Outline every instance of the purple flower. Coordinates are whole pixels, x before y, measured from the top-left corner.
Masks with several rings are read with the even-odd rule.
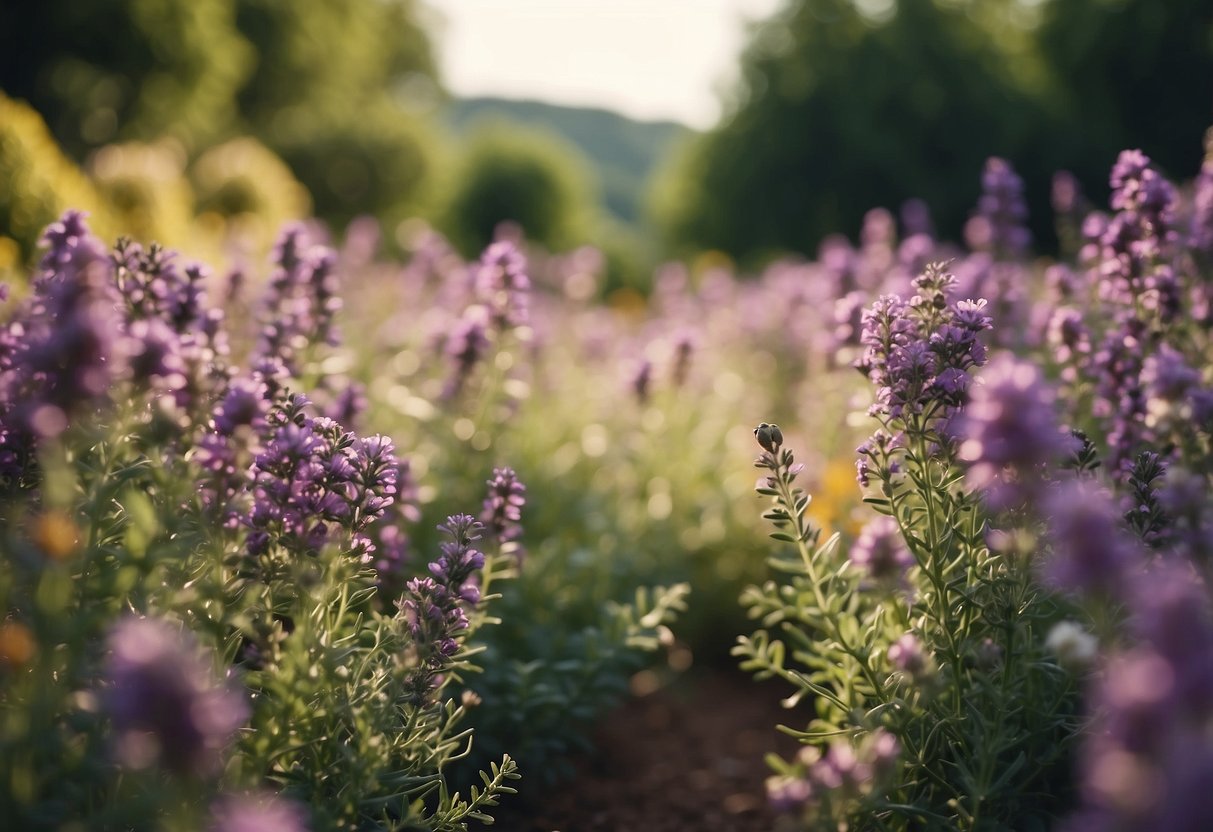
[[[905,201],[901,206],[900,215],[905,234],[909,237],[932,237],[934,233],[934,228],[929,206],[921,199],[914,198]]]
[[[1152,167],[1149,158],[1136,149],[1122,152],[1111,172],[1111,207],[1117,212],[1105,221],[1087,223],[1083,230],[1091,242],[1086,249],[1101,298],[1119,307],[1122,315],[1140,318],[1148,314],[1165,324],[1175,320],[1180,310],[1179,288],[1171,260],[1177,235],[1174,229],[1176,196],[1174,188]]]
[[[1181,556],[1160,562],[1145,575],[1135,580],[1131,588],[1130,606],[1133,611],[1129,627],[1142,644],[1147,644],[1174,668],[1175,692],[1179,703],[1186,711],[1213,717],[1213,613],[1206,588],[1195,568]]]
[[[846,347],[856,346],[859,344],[865,300],[865,295],[857,290],[845,294],[835,301],[833,312],[833,320],[834,326],[831,347],[833,351]]]
[[[1073,307],[1057,307],[1052,312],[1047,325],[1046,343],[1052,349],[1055,361],[1062,366],[1062,379],[1070,383],[1076,382],[1089,365],[1092,349],[1089,331],[1081,313]]]
[[[472,306],[467,309],[464,314],[455,324],[447,338],[445,351],[454,367],[452,374],[446,385],[443,396],[448,399],[455,397],[463,390],[472,373],[487,353],[490,345],[484,307]]]
[[[86,213],[70,209],[56,222],[47,227],[42,236],[41,243],[48,249],[40,262],[39,282],[52,279],[74,282],[81,279],[82,273],[90,271],[105,263],[107,259],[105,247],[90,232],[85,222]]]
[[[210,823],[206,832],[307,832],[306,814],[302,807],[292,801],[267,793],[257,793],[249,795],[223,797],[212,807]]]
[[[127,618],[116,626],[108,639],[109,655],[106,661],[104,697],[115,735],[115,755],[124,766],[141,769],[157,762],[179,774],[205,775],[217,770],[223,750],[233,734],[247,719],[250,711],[243,695],[228,685],[215,680],[210,657],[199,651],[192,638],[164,620],[145,618]]]
[[[112,282],[110,264],[100,244],[89,233],[80,213],[70,212],[46,230],[42,242],[50,248],[43,259],[32,297],[3,329],[0,339],[0,404],[6,424],[4,455],[25,456],[36,437],[56,436],[66,430],[74,415],[104,402],[113,384],[126,374],[126,340],[121,337],[122,320]]]
[[[1203,476],[1176,466],[1171,466],[1166,473],[1164,481],[1157,493],[1159,505],[1167,520],[1168,534],[1194,562],[1208,562],[1213,555],[1213,524],[1207,479]]]
[[[485,554],[471,545],[481,537],[484,527],[482,523],[469,515],[453,515],[437,528],[450,537],[450,541],[441,544],[442,555],[428,566],[431,573],[449,590],[457,595],[476,588],[474,584],[469,585],[474,573],[485,565]]]
[[[1110,185],[1113,191],[1110,202],[1112,208],[1119,211],[1136,212],[1142,214],[1144,220],[1165,224],[1169,221],[1175,198],[1174,188],[1152,167],[1151,160],[1139,150],[1124,150],[1120,154],[1110,173]]]
[[[407,525],[416,523],[420,518],[418,485],[413,477],[409,460],[397,460],[395,477],[396,499],[381,516],[369,525],[367,534],[373,540],[376,557],[374,565],[377,572],[380,586],[387,596],[398,594],[397,590],[404,573],[404,565],[408,558],[411,541],[405,529]]]
[[[275,542],[298,554],[312,554],[331,541],[344,545],[348,553],[369,562],[374,547],[365,530],[395,501],[399,468],[391,442],[383,436],[360,438],[326,417],[311,417],[304,413],[307,401],[294,395],[270,412],[271,432],[253,464],[253,506],[244,519],[251,531],[247,545],[251,555],[261,555]]]
[[[1140,447],[1152,438],[1146,424],[1146,399],[1141,377],[1143,366],[1143,340],[1148,336],[1140,319],[1128,317],[1109,330],[1093,356],[1091,366],[1095,373],[1096,393],[1093,409],[1095,416],[1107,419],[1107,436],[1109,467],[1114,477],[1122,479],[1128,466]]]
[[[1149,428],[1165,430],[1185,429],[1191,424],[1193,415],[1191,396],[1200,392],[1201,373],[1189,364],[1183,354],[1164,342],[1158,346],[1158,351],[1147,357],[1143,363],[1140,378],[1144,394],[1148,397],[1146,402],[1145,425]]]
[[[1207,156],[1194,183],[1193,212],[1189,237],[1189,242],[1192,247],[1208,256],[1213,255],[1213,157]]]
[[[1043,513],[1048,524],[1051,551],[1042,567],[1045,580],[1054,587],[1072,592],[1104,594],[1116,598],[1123,597],[1127,589],[1127,580],[1130,570],[1141,567],[1142,555],[1120,523],[1120,514],[1110,494],[1081,481],[1074,480],[1061,483],[1048,493],[1043,503]]]
[[[302,370],[301,362],[307,349],[314,344],[337,345],[340,340],[334,325],[334,317],[341,307],[335,271],[336,255],[331,249],[310,244],[307,231],[301,224],[293,224],[284,229],[274,249],[274,268],[260,313],[261,333],[251,361],[254,367],[278,362],[288,376],[297,378]]]
[[[795,759],[795,774],[767,779],[767,793],[773,807],[779,811],[795,811],[814,808],[819,801],[854,799],[871,793],[889,780],[894,774],[901,747],[895,736],[880,727],[866,735],[856,748],[850,741],[835,741],[823,753],[815,746],[804,746]]]
[[[1081,186],[1076,177],[1068,171],[1063,170],[1055,173],[1052,180],[1051,203],[1054,212],[1059,215],[1066,216],[1078,213],[1082,200]]]
[[[441,546],[442,555],[428,566],[433,577],[413,578],[406,583],[402,596],[397,601],[398,619],[410,637],[410,653],[416,659],[403,682],[414,704],[429,702],[431,694],[442,684],[442,671],[458,652],[461,638],[469,623],[463,604],[477,604],[480,599],[477,571],[485,565],[485,555],[471,546],[484,529],[483,525],[470,515],[453,515],[437,528],[452,539]]]
[[[338,423],[348,427],[354,427],[360,418],[367,410],[369,403],[364,385],[346,379],[344,385],[334,398],[328,410],[327,415]]]
[[[899,526],[893,518],[881,515],[871,520],[864,526],[850,551],[850,561],[866,572],[873,580],[883,583],[892,583],[900,581],[908,569],[914,565],[914,560],[903,540]]]
[[[255,430],[260,430],[264,427],[266,415],[269,409],[268,390],[264,382],[255,378],[235,377],[229,384],[212,417],[215,431],[223,436],[231,436],[239,426],[248,426]]]
[[[488,531],[497,541],[499,545],[509,549],[519,561],[522,557],[522,548],[516,543],[522,533],[521,513],[526,501],[526,487],[519,481],[514,469],[506,467],[494,469],[492,478],[487,481],[488,493],[484,502],[481,519]]]
[[[672,383],[675,388],[679,388],[684,385],[690,373],[691,359],[695,344],[695,338],[688,332],[684,332],[675,337],[673,350],[674,354],[672,374]]]
[[[963,403],[968,386],[967,372],[985,362],[985,347],[977,336],[992,325],[983,300],[952,302],[947,297],[955,285],[955,277],[944,271],[943,264],[932,264],[913,282],[917,292],[908,302],[895,295],[882,295],[864,315],[860,340],[865,350],[856,365],[877,388],[870,414],[899,421],[915,431],[931,430],[931,442],[945,443],[951,438],[947,425]]]
[[[1095,828],[1128,832],[1139,829],[1204,830],[1213,822],[1206,794],[1213,771],[1213,749],[1207,730],[1213,719],[1213,616],[1206,588],[1195,568],[1178,552],[1142,574],[1123,596],[1130,613],[1131,646],[1111,656],[1094,680],[1091,696],[1095,717],[1080,756],[1084,807],[1071,824],[1074,829]]]
[[[768,802],[772,810],[781,814],[793,813],[800,810],[810,803],[814,796],[814,791],[812,783],[804,777],[791,776],[773,776],[766,779],[765,785]]]
[[[1031,235],[1026,227],[1027,207],[1023,195],[1023,182],[1007,161],[995,157],[987,160],[982,177],[982,195],[979,200],[976,212],[965,227],[966,242],[974,251],[987,251],[1011,257],[1021,256],[1031,243]]]
[[[1060,462],[1073,448],[1072,439],[1058,428],[1053,407],[1053,391],[1044,383],[1039,370],[1033,365],[1003,353],[986,367],[971,392],[969,402],[964,412],[964,438],[958,455],[970,463],[966,479],[971,488],[982,491],[986,503],[995,511],[1011,508],[1032,497],[1039,488],[1050,465]]]
[[[630,382],[630,387],[638,402],[642,404],[648,401],[651,385],[653,365],[649,359],[642,359],[637,363]]]
[[[528,320],[528,296],[531,284],[527,271],[526,258],[513,241],[506,240],[493,243],[484,251],[475,271],[474,279],[477,295],[490,311],[490,319],[495,327],[502,330],[525,324]]]
[[[921,642],[913,633],[905,633],[888,648],[888,658],[894,668],[916,679],[924,675],[929,667],[929,661]]]

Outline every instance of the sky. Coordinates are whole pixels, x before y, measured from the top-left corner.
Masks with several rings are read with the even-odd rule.
[[[697,128],[709,128],[720,115],[720,92],[735,80],[737,59],[745,42],[745,20],[766,17],[780,5],[780,0],[428,0],[440,19],[434,35],[446,87],[459,96],[491,95],[606,108],[643,120],[673,119]]]

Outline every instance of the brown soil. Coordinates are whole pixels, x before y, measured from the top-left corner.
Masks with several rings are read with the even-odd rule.
[[[492,829],[520,832],[769,832],[776,822],[765,801],[764,781],[769,771],[762,757],[772,751],[788,757],[798,746],[795,740],[775,730],[775,725],[808,722],[779,706],[779,698],[791,691],[777,684],[759,684],[737,673],[699,670],[684,674],[668,686],[632,699],[606,717],[595,734],[596,752],[577,761],[575,779],[536,795],[519,794],[491,812],[497,820]],[[641,678],[639,688],[646,688],[652,680]]]

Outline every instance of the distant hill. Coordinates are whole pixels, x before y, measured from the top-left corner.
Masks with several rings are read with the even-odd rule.
[[[514,100],[485,97],[453,100],[444,117],[457,134],[465,132],[480,119],[494,118],[517,122],[530,127],[548,128],[580,149],[598,174],[604,205],[611,215],[631,226],[642,219],[643,201],[649,178],[671,149],[682,139],[694,132],[684,125],[672,121],[650,122],[637,121],[607,110],[556,105],[536,101]]]

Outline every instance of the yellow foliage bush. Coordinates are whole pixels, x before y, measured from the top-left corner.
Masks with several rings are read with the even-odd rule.
[[[108,145],[99,149],[92,157],[88,166],[94,185],[113,213],[123,233],[141,241],[156,241],[169,246],[178,247],[187,243],[192,229],[194,197],[185,173],[185,150],[171,139],[151,143],[134,142]]]
[[[64,155],[39,114],[22,101],[10,99],[0,91],[0,239],[13,241],[0,246],[3,258],[23,262],[28,261],[37,250],[37,241],[43,229],[70,206],[90,212],[90,225],[103,239],[111,238],[116,230],[112,216],[96,188],[74,163]]]
[[[239,137],[206,150],[190,167],[190,175],[196,196],[196,208],[200,224],[206,227],[222,226],[224,236],[249,243],[256,249],[271,243],[285,221],[307,217],[311,210],[311,197],[286,164],[275,154],[254,138]]]

